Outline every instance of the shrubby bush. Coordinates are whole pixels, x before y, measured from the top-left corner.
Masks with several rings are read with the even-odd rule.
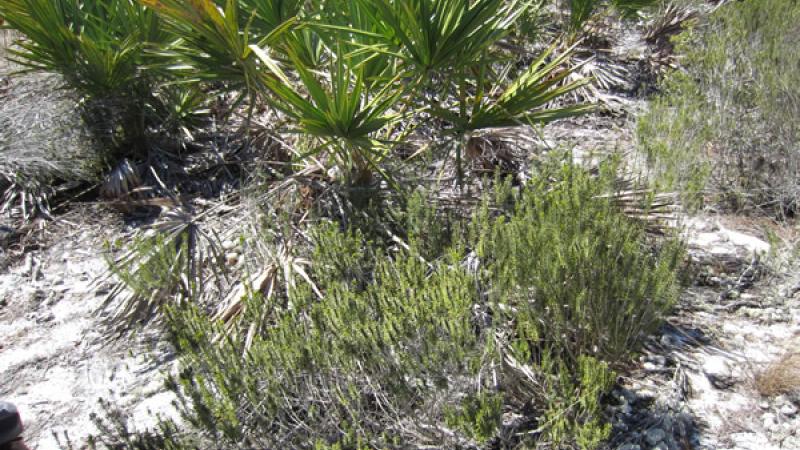
[[[800,53],[796,41],[800,19],[800,3],[783,0],[747,0],[732,2],[718,9],[705,23],[701,23],[679,36],[677,49],[682,55],[683,69],[672,74],[663,82],[661,94],[651,102],[649,112],[638,120],[638,135],[640,146],[647,156],[663,187],[682,189],[690,204],[700,205],[706,193],[711,201],[735,210],[759,209],[778,214],[793,214],[797,207],[797,178],[800,161],[800,126],[796,119],[800,113]]]
[[[176,347],[182,355],[182,371],[169,379],[169,386],[178,393],[187,423],[214,448],[405,448],[429,445],[445,448],[504,447],[542,443],[594,449],[611,431],[603,419],[599,400],[614,382],[613,368],[628,357],[655,326],[678,294],[675,272],[682,250],[672,241],[655,249],[648,243],[641,225],[626,218],[604,194],[611,188],[609,169],[598,180],[574,165],[548,167],[521,191],[499,181],[496,198],[487,199],[470,220],[447,219],[422,195],[414,196],[404,213],[407,246],[390,250],[356,230],[323,221],[313,232],[312,279],[324,296],[320,299],[307,283],[299,283],[284,295],[250,294],[245,311],[253,326],[247,335],[228,334],[196,306],[170,308],[168,319]],[[431,231],[452,229],[449,238]]]

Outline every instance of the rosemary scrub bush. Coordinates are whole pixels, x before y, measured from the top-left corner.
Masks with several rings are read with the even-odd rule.
[[[800,3],[784,0],[746,0],[729,3],[719,8],[711,17],[679,36],[677,49],[682,55],[683,69],[672,74],[662,83],[662,94],[651,103],[650,111],[638,120],[639,141],[662,185],[667,189],[680,188],[686,197],[696,205],[705,198],[735,210],[761,210],[775,215],[792,214],[797,210],[797,177],[800,166],[800,125],[796,119],[800,113],[800,53],[796,40],[800,25]]]
[[[613,384],[613,367],[627,358],[656,326],[679,292],[675,272],[682,248],[672,241],[655,248],[647,242],[642,225],[624,217],[604,194],[611,189],[609,169],[597,179],[578,167],[558,165],[545,170],[519,193],[499,182],[495,199],[487,199],[470,220],[448,219],[420,194],[412,197],[398,228],[405,228],[405,245],[388,249],[357,230],[342,230],[337,224],[322,222],[313,230],[310,278],[277,296],[251,291],[244,308],[247,333],[224,334],[222,325],[193,305],[169,307],[168,321],[182,361],[182,371],[168,382],[177,393],[193,439],[203,439],[205,448],[514,448],[543,444],[594,449],[607,437],[611,427],[602,420],[600,398]],[[170,433],[170,445],[180,446],[181,433]],[[449,238],[429,231],[435,229],[452,230]],[[112,435],[98,441],[115,442]]]

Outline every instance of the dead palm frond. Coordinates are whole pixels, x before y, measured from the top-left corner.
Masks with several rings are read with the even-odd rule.
[[[218,335],[217,340],[229,334],[242,333],[246,336],[244,350],[248,349],[254,336],[270,323],[272,309],[270,305],[278,296],[279,292],[287,293],[295,289],[299,278],[309,285],[316,296],[322,298],[322,294],[308,275],[307,269],[311,264],[310,260],[292,254],[291,246],[282,246],[274,251],[270,251],[266,259],[259,258],[262,265],[261,271],[253,277],[247,277],[240,281],[218,306],[211,319],[223,322],[223,334]],[[248,310],[248,304],[257,296],[265,303],[258,303],[259,307]],[[273,305],[277,308],[291,308],[291,305]]]
[[[660,192],[651,188],[643,187],[642,183],[630,178],[622,178],[617,180],[614,192],[601,196],[611,200],[623,214],[632,219],[642,223],[649,232],[663,235],[668,229],[673,229],[677,226],[681,209],[680,202],[680,195],[676,192]]]
[[[127,159],[123,159],[111,172],[106,175],[99,191],[101,197],[108,200],[113,200],[122,201],[134,198],[137,189],[141,187],[142,183],[141,177],[138,168]]]
[[[644,39],[652,48],[652,54],[646,60],[647,70],[657,77],[664,75],[668,70],[677,68],[678,63],[671,38],[682,31],[685,24],[698,16],[698,11],[690,7],[670,3],[655,14],[653,18],[645,25]]]
[[[645,25],[644,38],[647,43],[661,47],[666,45],[670,45],[670,37],[682,31],[684,23],[698,16],[698,11],[688,6],[669,3],[658,11],[650,21]]]
[[[467,141],[465,148],[465,154],[469,168],[474,173],[488,175],[500,174],[518,177],[525,173],[525,167],[535,140],[527,127],[510,127],[483,130],[472,134]]]

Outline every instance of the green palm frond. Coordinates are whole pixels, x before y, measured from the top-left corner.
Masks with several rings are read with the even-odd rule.
[[[270,88],[277,98],[273,103],[296,122],[296,131],[319,138],[323,143],[305,156],[310,156],[327,149],[332,149],[339,163],[350,169],[381,172],[377,165],[385,156],[386,146],[375,137],[375,133],[400,117],[391,111],[404,91],[397,76],[379,90],[368,90],[364,65],[355,65],[343,56],[330,61],[324,73],[313,72],[294,54],[289,55],[303,87],[302,91],[292,85],[283,71],[256,48],[256,52],[273,73],[277,81],[271,84]]]
[[[593,105],[582,104],[558,108],[547,107],[552,101],[589,83],[591,79],[579,79],[566,83],[561,82],[573,72],[563,65],[572,56],[572,48],[549,61],[548,60],[556,47],[552,46],[541,54],[537,60],[505,89],[496,85],[487,90],[481,76],[474,96],[464,97],[458,111],[437,106],[431,108],[434,114],[452,123],[457,133],[464,133],[482,129],[523,125],[535,123],[542,124],[564,118],[587,113],[594,109]]]
[[[211,0],[139,0],[144,4],[156,11],[167,21],[170,31],[180,38],[166,48],[156,53],[166,61],[173,61],[164,68],[201,80],[221,81],[227,83],[230,90],[243,89],[251,95],[266,86],[263,79],[265,73],[261,69],[250,45],[266,46],[274,43],[294,25],[294,19],[290,18],[274,27],[265,35],[254,41],[249,30],[258,15],[251,13],[249,17],[240,10],[242,6],[238,0],[225,0],[220,8]],[[263,19],[258,22],[263,32],[267,22]]]
[[[144,76],[139,68],[146,63],[145,44],[149,42],[162,43],[168,38],[161,28],[158,17],[151,11],[132,1],[97,0],[84,2],[76,0],[7,0],[0,3],[0,16],[4,17],[8,27],[16,29],[25,35],[26,39],[19,43],[19,49],[10,49],[11,58],[16,62],[30,69],[61,73],[69,84],[96,98],[128,91]]]
[[[427,75],[432,71],[453,70],[469,66],[480,60],[485,50],[509,33],[513,23],[528,5],[516,0],[357,0],[372,17],[372,22],[378,25],[377,29],[383,41],[380,51],[389,52],[397,56],[412,70],[421,77]]]

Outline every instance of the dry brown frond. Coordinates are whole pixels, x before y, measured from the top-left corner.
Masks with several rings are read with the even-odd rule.
[[[647,25],[643,36],[646,42],[659,46],[669,45],[669,38],[681,31],[684,23],[696,17],[698,13],[695,9],[689,7],[673,4],[669,4],[659,11],[655,16]]]
[[[103,183],[100,188],[100,196],[109,200],[117,200],[121,201],[134,198],[136,189],[140,187],[142,183],[138,168],[127,159],[123,159],[116,168],[106,175]]]
[[[473,134],[467,141],[465,148],[465,155],[470,166],[470,171],[476,174],[491,175],[499,172],[504,175],[518,176],[524,165],[533,141],[532,136],[522,127],[508,128],[490,129],[480,133]]]
[[[800,395],[800,352],[792,352],[785,355],[768,366],[760,373],[756,375],[755,380],[757,390],[762,396],[771,397],[779,395],[793,394]]]

